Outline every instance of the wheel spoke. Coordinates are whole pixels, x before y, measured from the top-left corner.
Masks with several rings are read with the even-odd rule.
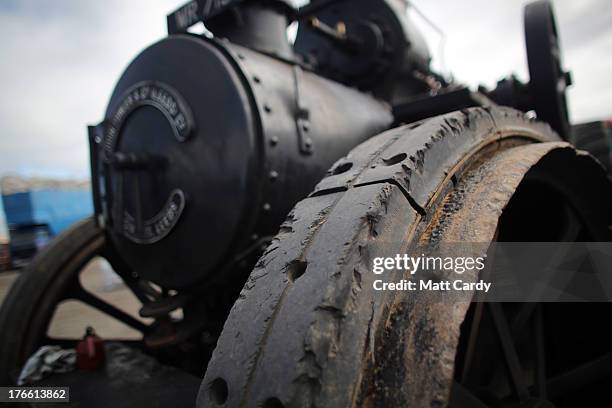
[[[546,367],[544,335],[542,308],[541,304],[536,310],[533,322],[535,338],[536,362],[536,373],[535,382],[538,395],[541,399],[546,399],[547,392],[546,391]]]
[[[148,326],[125,312],[99,298],[83,288],[80,284],[76,284],[69,297],[83,302],[127,325],[143,333],[147,332],[149,328]]]
[[[478,302],[475,307],[474,316],[472,320],[472,325],[470,329],[469,338],[464,361],[463,363],[463,367],[460,379],[461,384],[465,384],[468,380],[469,373],[476,349],[476,344],[477,342],[480,325],[482,318],[485,302]]]
[[[488,406],[483,402],[479,399],[467,389],[457,382],[453,382],[451,389],[450,404],[448,405],[452,408],[487,408]]]
[[[512,338],[515,339],[522,333],[527,323],[536,309],[538,304],[533,302],[526,302],[521,304],[521,306],[518,312],[515,316],[512,322],[511,327]]]
[[[551,379],[547,382],[547,388],[550,399],[565,395],[570,394],[586,385],[593,383],[608,376],[612,375],[612,352],[595,360],[582,365],[574,369],[556,376]]]
[[[140,279],[131,275],[131,272],[126,265],[111,261],[116,258],[117,260],[118,256],[111,247],[106,247],[101,255],[105,258],[112,267],[116,275],[119,276],[128,288],[141,303],[147,303],[154,299],[157,294],[154,289],[147,285]]]
[[[499,303],[490,302],[489,305],[493,321],[495,325],[498,336],[505,360],[512,386],[520,401],[525,401],[529,396],[529,391],[523,380],[523,373],[516,349],[515,349],[511,332],[507,321],[501,306]]]
[[[132,271],[126,263],[120,260],[121,258],[114,247],[107,245],[100,254],[111,266],[116,275],[119,276],[128,288],[141,303],[147,303],[154,299],[156,294],[154,289],[149,286],[142,280],[132,275]]]

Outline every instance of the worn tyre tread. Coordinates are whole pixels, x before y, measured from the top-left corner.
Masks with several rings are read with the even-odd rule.
[[[391,245],[409,240],[414,236],[416,226],[427,214],[441,192],[452,187],[459,172],[477,152],[510,139],[519,144],[560,140],[548,125],[526,119],[522,113],[506,108],[473,108],[436,117],[388,131],[365,142],[335,164],[309,197],[298,203],[252,272],[229,316],[209,365],[199,393],[197,407],[220,406],[211,395],[210,385],[216,380],[225,382],[229,393],[223,406],[239,407],[308,406],[357,406],[366,402],[368,390],[361,389],[361,380],[353,375],[362,371],[366,355],[373,359],[377,331],[383,330],[388,313],[386,295],[372,292],[367,260],[376,255],[377,247],[370,244],[381,238]],[[446,357],[441,356],[441,364],[448,364]]]

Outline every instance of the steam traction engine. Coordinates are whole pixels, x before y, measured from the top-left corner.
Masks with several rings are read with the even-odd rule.
[[[4,385],[12,382],[26,359],[42,344],[70,344],[71,340],[50,338],[47,331],[57,304],[71,298],[94,307],[142,333],[141,340],[125,343],[201,382],[199,392],[173,391],[181,376],[165,385],[172,401],[197,399],[197,407],[214,406],[408,406],[493,404],[572,401],[575,396],[543,392],[533,366],[511,370],[507,378],[484,394],[486,374],[508,364],[507,360],[474,363],[473,328],[484,313],[468,303],[453,312],[427,303],[427,298],[388,298],[372,291],[368,273],[362,272],[363,252],[377,252],[377,242],[395,242],[406,252],[418,241],[565,240],[608,240],[610,189],[605,174],[595,161],[563,142],[569,130],[565,93],[570,76],[562,70],[556,29],[549,1],[540,0],[525,7],[525,28],[531,81],[526,85],[512,78],[501,81],[496,89],[472,91],[430,70],[427,46],[408,17],[404,0],[320,0],[296,9],[286,0],[195,0],[168,16],[169,35],[146,49],[131,62],[116,85],[102,123],[89,128],[95,215],[59,237],[21,276],[6,301],[1,312],[0,371]],[[93,295],[78,278],[88,261],[103,256],[142,304],[137,317]],[[500,336],[505,358],[514,361],[512,339]],[[294,45],[287,40],[286,30],[291,21],[299,24]],[[508,311],[494,309],[491,319],[509,319]],[[189,27],[204,22],[206,34],[192,34]],[[462,190],[453,212],[444,204]],[[477,207],[475,202],[491,202],[489,207]]]

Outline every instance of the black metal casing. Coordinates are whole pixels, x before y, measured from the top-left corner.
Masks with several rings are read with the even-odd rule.
[[[320,0],[311,2],[304,12],[337,32],[346,34],[341,37],[345,40],[329,40],[310,24],[300,24],[295,44],[296,52],[304,56],[314,67],[317,74],[357,87],[393,104],[402,103],[419,93],[429,92],[430,88],[420,76],[435,75],[429,68],[431,57],[423,36],[416,28],[408,14],[408,3],[404,0],[374,0],[362,1],[340,0],[330,1]]]
[[[93,184],[98,220],[103,223],[123,260],[139,275],[166,288],[182,289],[207,280],[234,254],[264,237],[274,235],[294,203],[307,195],[331,164],[357,144],[389,127],[393,120],[387,105],[355,90],[315,75],[288,61],[271,57],[226,41],[187,34],[171,35],[146,49],[128,66],[113,92],[104,122],[91,130]]]
[[[495,103],[484,95],[447,82],[429,69],[429,53],[423,39],[409,20],[405,0],[318,0],[299,10],[293,10],[285,0],[192,0],[168,16],[169,36],[144,50],[127,68],[114,90],[104,121],[90,132],[93,190],[97,219],[106,229],[121,258],[135,274],[169,289],[184,289],[223,275],[242,254],[261,247],[276,233],[292,206],[307,195],[332,164],[361,142],[390,127],[469,106],[486,106]],[[517,98],[502,85],[487,95],[494,99],[521,108],[533,95]],[[564,92],[549,87],[538,94],[543,101],[554,97],[560,112],[565,108]],[[291,20],[300,21],[294,48],[287,40],[286,28]],[[187,33],[188,28],[201,20],[215,37]],[[545,12],[528,26],[553,18],[548,2],[537,2]],[[533,63],[529,70],[548,72],[551,64]],[[567,114],[555,122],[557,115],[550,115],[549,122],[567,123]],[[560,77],[560,61],[556,61],[554,78]],[[530,83],[528,90],[536,89],[542,80]],[[556,42],[552,41],[547,53],[553,55]],[[528,89],[512,80],[513,89]],[[548,37],[548,30],[534,37]],[[538,115],[546,112],[536,106]]]

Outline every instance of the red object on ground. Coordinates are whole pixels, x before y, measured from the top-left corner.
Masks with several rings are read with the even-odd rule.
[[[96,335],[92,327],[87,327],[85,336],[83,338],[76,346],[77,356],[77,365],[79,369],[86,370],[93,370],[99,367],[104,361],[104,345],[102,339]]]

